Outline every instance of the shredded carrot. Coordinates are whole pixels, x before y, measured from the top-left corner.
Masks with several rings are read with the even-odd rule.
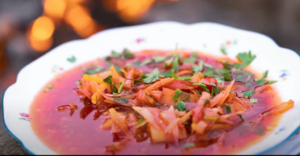
[[[268,110],[263,113],[265,115],[270,115],[282,113],[292,108],[293,108],[294,104],[294,101],[292,100],[287,101],[289,102],[284,102],[277,105]]]
[[[182,123],[186,121],[192,114],[192,111],[191,111],[187,113],[182,117],[181,116],[180,122]]]
[[[75,104],[70,102],[69,105],[71,109],[77,109],[77,105],[75,105]]]
[[[220,101],[220,105],[222,105],[224,101],[225,101],[228,96],[232,86],[233,86],[235,80],[234,80],[229,84],[231,85],[228,85],[224,91],[223,90],[224,95],[223,99]]]
[[[166,85],[176,79],[172,78],[166,78],[161,80],[160,80],[157,82],[156,82],[150,86],[145,89],[146,91],[150,91],[155,90]]]
[[[90,76],[86,74],[84,74],[83,78],[88,81],[96,81],[98,83],[102,83],[103,81],[104,80],[97,77]]]
[[[124,82],[126,80],[121,76],[120,76],[118,72],[113,65],[112,67],[111,65],[110,69],[112,73],[112,82],[115,83],[116,86],[119,87],[120,87],[120,83]]]
[[[198,72],[198,73],[191,77],[191,81],[195,83],[197,83],[202,79],[203,79],[204,76],[203,75],[201,72]]]
[[[175,75],[179,77],[181,76],[188,75],[190,75],[194,72],[191,70],[184,70],[179,72]]]

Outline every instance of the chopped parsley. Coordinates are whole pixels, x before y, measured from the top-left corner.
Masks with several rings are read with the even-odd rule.
[[[232,79],[230,75],[230,70],[229,70],[225,68],[220,68],[216,70],[216,73],[219,73],[217,74],[221,73],[225,79],[225,80],[229,81],[233,80]],[[220,84],[222,82],[220,82],[217,80]]]
[[[134,62],[134,65],[137,65],[139,66],[143,63],[141,62],[137,60],[137,61]]]
[[[124,49],[123,52],[124,57],[127,58],[134,58],[134,54],[129,51],[128,49]]]
[[[207,63],[203,63],[204,66],[208,68],[213,68],[213,66]]]
[[[265,79],[266,78],[268,74],[268,70],[264,72],[262,78],[260,79]]]
[[[254,94],[254,90],[248,90],[250,91],[243,92],[243,97],[247,98],[253,95]]]
[[[118,89],[115,83],[113,83],[112,93],[117,93],[118,91]]]
[[[257,103],[258,101],[258,99],[251,98],[250,101],[250,103]]]
[[[251,87],[251,83],[246,83],[245,86],[249,87],[250,85]]]
[[[185,63],[194,63],[196,60],[197,59],[193,56],[192,56],[188,58],[183,61]]]
[[[268,70],[264,72],[261,79],[255,79],[255,81],[257,84],[257,86],[261,86],[265,84],[265,83],[272,84],[278,81],[270,80],[266,80],[266,78],[268,74]]]
[[[204,73],[203,71],[203,74],[204,76],[208,76],[213,74],[214,73],[214,69],[212,68],[207,69]]]
[[[48,92],[50,90],[48,89],[53,89],[53,85],[47,85],[46,90],[45,88],[44,92]]]
[[[225,47],[221,47],[221,49],[220,49],[223,54],[226,55],[227,55],[227,53]]]
[[[181,76],[183,77],[179,77],[179,79],[184,80],[191,80],[191,77],[189,76]]]
[[[89,66],[87,70],[86,69],[85,74],[92,75],[99,73],[103,68],[100,66]]]
[[[175,105],[175,109],[178,109],[180,111],[185,111],[186,109],[185,103],[181,100],[179,99],[178,98],[177,105]]]
[[[275,80],[270,80],[269,79],[268,84],[272,84],[278,82]]]
[[[244,75],[240,74],[236,76],[237,79],[241,79],[245,76]]]
[[[109,84],[111,88],[112,92],[113,91],[115,91],[115,87],[114,89],[115,85],[113,86],[112,82],[111,78],[112,80],[112,75],[110,75],[104,79],[102,80],[105,82]],[[113,92],[113,93],[114,93],[115,92]]]
[[[201,87],[204,91],[209,92],[209,90],[208,90],[206,85],[202,82],[200,83],[193,83],[193,85],[196,85]]]
[[[174,72],[179,72],[179,64],[180,58],[177,54],[175,55],[174,56],[174,61],[172,65],[172,70],[173,68]]]
[[[143,119],[142,117],[141,120],[140,118],[136,124],[137,125],[138,125],[145,121],[144,117]]]
[[[242,64],[235,63],[234,66],[237,68],[244,68],[250,64],[256,57],[256,55],[252,55],[251,51],[250,50],[247,54],[247,52],[241,53],[238,54],[237,57],[242,63]]]
[[[176,74],[172,71],[171,72],[171,77],[177,79],[179,79]]]
[[[121,58],[122,56],[122,55],[114,51],[111,52],[111,53],[113,57],[117,58]]]
[[[192,69],[196,75],[197,73],[202,71],[203,69],[204,62],[202,61],[200,61],[197,67],[196,65],[192,66]]]
[[[176,101],[179,99],[180,95],[183,91],[179,89],[176,89],[175,92],[175,94],[172,99]]]
[[[152,60],[148,59],[147,59],[139,64],[141,65],[139,66],[143,66],[148,64],[152,62]]]
[[[76,62],[76,58],[73,56],[69,58],[67,58],[68,61],[72,63]]]
[[[158,68],[154,68],[156,69],[152,72],[153,73],[145,74],[147,78],[145,78],[142,80],[146,83],[150,83],[154,82],[159,79],[159,72]]]
[[[196,146],[194,143],[188,143],[184,145],[181,147],[181,150],[183,150]]]
[[[226,108],[227,113],[231,113],[231,107],[229,105],[225,105],[225,110]]]
[[[165,61],[167,57],[163,56],[152,56],[152,57],[155,62],[155,63],[159,63]]]
[[[238,117],[244,122],[245,121],[242,115],[241,114],[237,114]]]
[[[123,82],[122,82],[118,90],[118,94],[120,94],[125,83]]]
[[[172,71],[168,71],[166,72],[159,74],[164,77],[172,77]]]

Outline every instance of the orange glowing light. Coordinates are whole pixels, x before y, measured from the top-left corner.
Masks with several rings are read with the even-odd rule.
[[[36,38],[35,38],[31,35],[29,35],[29,42],[31,46],[35,51],[39,52],[43,52],[49,49],[52,45],[53,41],[52,37],[49,38],[45,40],[36,40]]]
[[[66,9],[67,5],[65,0],[45,0],[44,5],[44,12],[51,17],[56,18],[62,18]]]
[[[86,1],[84,0],[67,0],[69,4],[70,3],[77,4],[81,4]]]
[[[36,39],[37,40],[46,40],[51,37],[54,31],[55,27],[54,23],[51,18],[50,18],[46,16],[42,16],[35,20],[32,26],[31,33],[32,37]]]
[[[73,28],[76,32],[76,33],[85,38],[95,33],[96,22],[90,17],[90,14],[87,9],[79,5],[77,5],[67,11],[65,18],[65,19]]]
[[[156,0],[117,0],[116,6],[117,10],[119,13],[122,19],[129,22],[135,21],[141,17],[150,8],[155,1]]]

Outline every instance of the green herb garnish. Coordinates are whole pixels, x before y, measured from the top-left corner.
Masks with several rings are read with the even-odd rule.
[[[155,63],[159,63],[165,61],[167,57],[163,56],[152,56],[152,57],[155,62]]]
[[[196,65],[192,66],[192,69],[196,75],[199,71],[200,72],[203,70],[203,66],[204,62],[202,61],[200,61],[198,65],[199,66],[194,66]]]
[[[266,83],[271,84],[278,82],[275,80],[270,80]]]
[[[134,62],[134,65],[137,65],[139,66],[143,63],[141,62],[137,60],[137,61]]]
[[[214,73],[214,69],[212,68],[207,69],[204,73],[203,71],[203,74],[204,76],[208,76],[213,74]]]
[[[68,61],[72,63],[76,62],[76,58],[73,56],[69,58],[67,58]]]
[[[250,85],[251,87],[251,83],[246,83],[245,86],[249,87]]]
[[[231,113],[231,107],[229,105],[225,105],[225,110],[226,108],[227,113]]]
[[[197,59],[193,56],[192,56],[188,58],[183,61],[185,63],[194,63],[196,60]]]
[[[237,114],[238,117],[244,122],[245,121],[242,115],[241,114]]]
[[[227,53],[225,47],[221,47],[221,49],[220,49],[223,54],[226,55],[227,55]]]
[[[172,71],[171,72],[171,77],[177,79],[179,79],[176,74]]]
[[[179,99],[178,98],[177,105],[174,107],[180,111],[185,111],[186,109],[185,103],[181,100]]]
[[[240,74],[236,76],[237,79],[241,79],[245,76],[244,75]]]
[[[104,79],[102,80],[105,82],[109,84],[110,84],[111,89],[113,89],[112,81],[111,78],[112,80],[112,75],[110,75]]]
[[[115,83],[113,83],[112,93],[117,93],[118,91],[118,89]]]
[[[250,91],[243,92],[243,97],[247,98],[253,95],[254,94],[254,90],[248,90]]]
[[[143,119],[142,117],[141,120],[140,118],[136,124],[137,125],[138,125],[145,121],[144,117]]]
[[[241,53],[238,54],[237,57],[242,63],[242,64],[235,63],[234,66],[237,68],[244,68],[250,64],[256,57],[256,55],[252,55],[251,51],[250,50],[247,54],[247,52]]]
[[[123,82],[122,82],[118,90],[118,94],[120,94],[120,92],[121,92],[123,87],[125,83]]]
[[[178,89],[176,89],[175,92],[175,94],[172,99],[176,101],[179,99],[180,95],[182,92],[182,90]]]
[[[193,85],[196,85],[201,87],[204,91],[209,92],[209,90],[208,90],[206,85],[202,82],[200,83],[193,83]]]
[[[172,71],[168,71],[166,72],[159,74],[164,77],[172,77]]]
[[[181,147],[181,150],[183,150],[196,146],[194,143],[188,143],[184,145]]]
[[[255,99],[251,98],[250,101],[250,103],[257,103],[258,101],[258,99]]]
[[[156,69],[151,73],[147,74],[144,74],[148,77],[146,78],[145,78],[142,80],[146,83],[150,83],[154,82],[159,79],[159,72],[158,68],[154,68]]]
[[[143,66],[148,64],[152,62],[152,60],[148,59],[147,59],[141,63],[140,66]]]
[[[122,56],[122,55],[114,51],[111,52],[111,53],[113,57],[117,58],[121,58]]]
[[[127,58],[134,58],[134,54],[129,51],[128,49],[124,49],[123,52],[124,57]]]

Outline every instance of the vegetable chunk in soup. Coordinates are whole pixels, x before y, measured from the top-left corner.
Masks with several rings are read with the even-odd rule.
[[[51,88],[40,92],[32,104],[30,112],[32,128],[41,141],[58,154],[233,154],[241,151],[258,142],[270,133],[280,118],[282,113],[294,107],[294,101],[281,102],[272,86],[276,81],[267,79],[268,71],[261,74],[250,71],[248,67],[255,57],[251,52],[239,53],[237,62],[226,58],[218,58],[200,53],[192,53],[184,51],[173,52],[154,50],[148,50],[137,53],[133,53],[126,49],[121,53],[112,52],[112,55],[103,60],[99,59],[82,65],[57,76],[45,86],[51,85]]]

